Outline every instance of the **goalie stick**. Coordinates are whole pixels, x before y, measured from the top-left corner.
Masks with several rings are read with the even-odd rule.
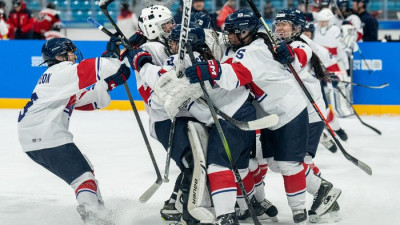
[[[354,113],[360,122],[364,125],[368,127],[380,135],[381,135],[381,131],[379,131],[379,130],[364,122],[360,117],[354,108],[354,107],[348,99],[344,94],[340,88],[336,88],[342,96],[352,108]]]
[[[184,64],[184,59],[186,52],[186,45],[188,37],[189,31],[189,26],[192,4],[192,0],[184,0],[183,2],[182,19],[182,23],[180,33],[178,51],[178,57],[179,55],[177,66],[177,73],[178,71],[177,77],[179,78],[183,77],[184,73],[183,74]],[[164,174],[164,181],[167,182],[169,181],[168,176],[169,178],[169,171],[171,156],[171,151],[173,140],[175,129],[176,122],[176,118],[174,118],[171,124],[168,144],[166,160]]]
[[[203,81],[202,82],[201,80],[200,85],[204,94],[204,97],[210,110],[214,123],[216,127],[222,143],[234,173],[236,179],[242,192],[249,211],[253,220],[255,225],[261,225],[261,224],[250,201],[247,193],[244,186],[242,179],[236,166],[234,162],[233,161],[230,149],[225,136],[223,132],[222,128],[219,122],[218,117],[212,102],[207,92],[205,85]],[[192,63],[192,65],[196,65],[196,61],[192,50],[190,45],[187,45],[186,47]]]
[[[293,75],[311,104],[318,114],[320,118],[325,124],[329,131],[329,132],[337,145],[345,157],[347,159],[359,168],[369,175],[372,175],[372,171],[371,167],[364,163],[348,153],[344,148],[340,142],[336,137],[336,135],[325,118],[320,110],[302,81],[298,74],[293,67],[291,63],[287,63],[286,65],[290,70]],[[273,36],[272,32],[261,15],[259,11],[252,0],[247,0],[250,6],[264,27],[271,42],[276,48],[277,43]]]
[[[131,103],[136,119],[142,134],[144,140],[153,165],[156,172],[157,177],[155,183],[142,194],[138,199],[143,203],[145,202],[156,192],[163,182],[163,180],[156,161],[148,139],[146,134],[141,120],[137,109],[135,105],[131,94],[129,88],[125,82],[125,89],[127,93]],[[114,0],[102,0],[98,3],[101,10],[106,16],[117,32],[120,37],[125,43],[129,43],[128,39],[125,36],[111,17],[108,12],[107,7]],[[133,48],[127,45],[127,49],[132,50]]]

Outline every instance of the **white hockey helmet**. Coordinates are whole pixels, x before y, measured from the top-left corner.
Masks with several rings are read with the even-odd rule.
[[[163,37],[167,38],[169,34],[169,33],[164,32],[163,28],[162,27],[163,25],[169,22],[174,23],[173,15],[172,14],[170,10],[164,6],[160,5],[154,5],[143,9],[140,16],[139,17],[139,27],[147,38],[150,40],[154,40],[154,39]]]
[[[320,21],[330,21],[333,17],[334,19],[334,16],[331,10],[332,9],[326,8],[323,9],[319,12],[318,12],[317,16],[317,20]]]

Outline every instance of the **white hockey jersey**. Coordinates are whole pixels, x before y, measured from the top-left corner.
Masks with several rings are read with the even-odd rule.
[[[18,131],[20,144],[25,152],[49,148],[54,147],[73,142],[73,136],[69,130],[69,119],[74,109],[83,110],[92,110],[102,108],[108,106],[111,100],[108,91],[108,84],[103,80],[116,73],[121,66],[121,62],[117,59],[99,57],[99,58],[86,59],[78,64],[67,61],[56,64],[47,69],[40,78],[32,94],[31,101],[27,103],[23,110],[20,111],[18,121]]]
[[[307,89],[323,115],[325,116],[326,114],[325,102],[323,98],[322,93],[320,82],[317,78],[310,64],[310,60],[312,56],[312,49],[306,43],[299,41],[295,41],[291,43],[291,45],[295,52],[298,61],[302,63],[301,69],[297,69],[298,74]],[[309,123],[317,122],[321,120],[317,112],[312,105],[308,99],[306,99],[307,104],[307,108],[309,119]],[[306,35],[300,36],[302,37]]]
[[[228,115],[233,116],[236,112],[243,104],[249,96],[249,90],[244,87],[239,87],[233,90],[228,90],[217,87],[219,86],[215,86],[210,90],[208,90],[208,93],[214,106],[216,107]],[[194,117],[201,122],[209,125],[213,123],[213,120],[210,111],[208,107],[196,101],[192,101],[187,104],[187,109],[190,113]],[[155,73],[161,70],[166,71],[175,70],[178,60],[179,60],[177,55],[173,55],[168,58],[164,64],[162,68],[152,65],[146,65],[146,68],[151,69]],[[192,65],[189,55],[186,54],[185,57],[185,63],[184,61],[185,68]],[[193,52],[197,62],[204,61],[198,52]],[[188,78],[184,77],[183,80]]]
[[[160,71],[162,65],[166,62],[169,57],[163,44],[159,42],[147,42],[140,47],[151,54],[154,65],[147,63],[142,67],[140,72],[135,71],[137,84],[137,88],[139,93],[143,99],[145,104],[145,108],[149,116],[149,126],[150,134],[153,138],[157,139],[154,126],[155,122],[162,121],[169,119],[169,118],[162,104],[157,103],[157,100],[153,101],[157,96],[153,92],[156,82],[163,71]],[[177,115],[178,117],[182,116],[191,117],[190,113],[186,111],[182,111]],[[154,67],[157,68],[155,72]]]
[[[337,61],[337,62],[342,63],[343,67],[343,68],[340,69],[346,71],[349,67],[349,64],[348,57],[345,51],[345,47],[340,41],[341,37],[341,33],[340,28],[334,25],[333,25],[326,27],[322,28],[318,26],[316,26],[314,38],[313,40],[317,43],[328,49],[329,52],[334,56]]]
[[[250,45],[241,48],[237,50],[232,62],[227,61],[221,65],[222,73],[220,80],[215,81],[222,88],[230,90],[243,86],[247,84],[251,87],[252,91],[256,96],[257,100],[262,108],[269,114],[277,114],[279,117],[279,123],[270,129],[275,130],[285,125],[298,115],[306,108],[307,104],[301,90],[294,77],[285,66],[282,65],[274,59],[272,54],[268,47],[261,38],[253,41]]]

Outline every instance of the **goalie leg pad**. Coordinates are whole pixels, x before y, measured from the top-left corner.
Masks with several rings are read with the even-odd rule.
[[[188,210],[191,215],[198,220],[203,221],[214,221],[215,219],[213,213],[209,211],[206,207],[211,207],[211,200],[207,186],[207,181],[206,160],[205,154],[207,151],[208,133],[206,128],[202,124],[195,122],[190,121],[188,124],[188,135],[192,150],[193,160],[193,171],[190,189],[189,194],[188,206]]]

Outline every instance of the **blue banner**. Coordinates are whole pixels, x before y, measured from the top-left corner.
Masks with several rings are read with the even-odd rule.
[[[354,104],[379,105],[400,105],[400,73],[399,68],[398,53],[400,50],[400,43],[394,42],[387,43],[375,42],[369,42],[365,43],[358,43],[362,54],[360,54],[360,51],[354,53],[354,73],[353,82],[366,85],[376,86],[385,83],[389,83],[388,87],[381,89],[371,89],[355,86],[353,90],[354,98]]]
[[[359,43],[363,58],[358,51],[354,55],[354,82],[367,85],[379,85],[385,83],[391,84],[383,89],[370,89],[354,86],[354,104],[381,105],[400,105],[400,72],[398,68],[398,52],[400,52],[400,43],[390,43],[371,42],[367,43]],[[0,88],[0,98],[22,98],[26,99],[30,98],[32,92],[39,78],[46,68],[37,66],[41,63],[41,47],[45,41],[27,41],[10,40],[6,41],[0,41],[0,47],[2,54],[0,54],[1,76],[2,88]],[[106,41],[75,41],[76,46],[80,49],[83,54],[84,58],[91,58],[99,56],[105,51]],[[110,93],[113,100],[128,100],[124,88],[117,88]],[[136,82],[133,72],[131,78],[128,83],[135,100],[142,100],[136,89]],[[368,66],[373,71],[369,74]]]

